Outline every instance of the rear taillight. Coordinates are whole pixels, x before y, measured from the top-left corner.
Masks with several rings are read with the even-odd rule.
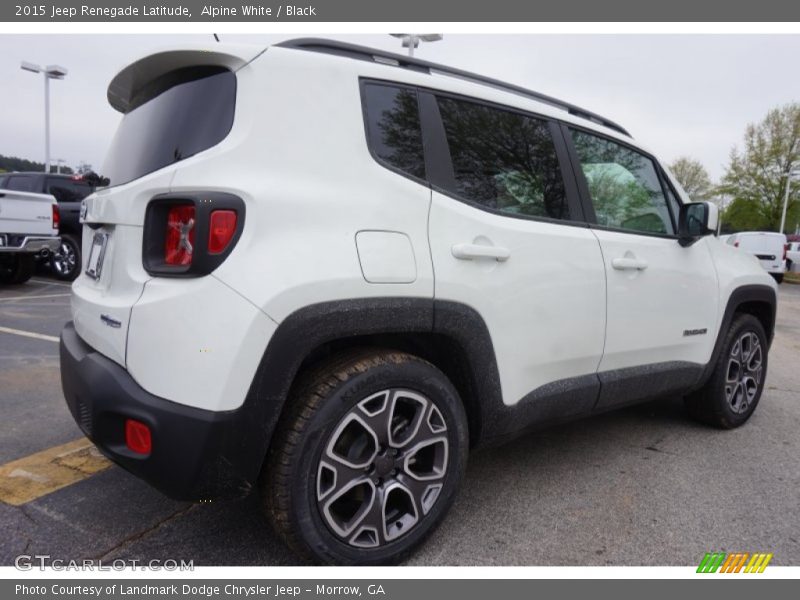
[[[52,204],[52,227],[54,230],[58,230],[60,226],[60,210],[58,204]]]
[[[236,232],[237,218],[236,212],[232,210],[216,210],[211,212],[210,219],[208,245],[208,250],[209,254],[218,254],[224,251],[228,246]]]
[[[196,222],[194,205],[174,205],[168,209],[164,245],[164,264],[175,266],[185,266],[191,264],[194,250]]]
[[[236,245],[241,235],[245,219],[245,202],[235,195],[219,192],[188,192],[177,194],[163,194],[152,199],[146,208],[143,237],[143,266],[148,273],[155,276],[180,277],[195,277],[209,274],[223,263]]]

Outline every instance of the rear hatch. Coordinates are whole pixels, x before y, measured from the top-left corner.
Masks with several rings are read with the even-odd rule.
[[[172,179],[181,161],[216,146],[226,138],[233,127],[237,85],[236,71],[263,51],[255,47],[215,46],[163,52],[146,57],[121,71],[109,85],[108,102],[123,115],[101,173],[110,179],[110,187],[99,190],[84,200],[83,272],[73,285],[72,311],[77,333],[91,346],[124,367],[128,328],[132,309],[150,278],[142,263],[144,222],[146,207],[155,196],[169,192]]]

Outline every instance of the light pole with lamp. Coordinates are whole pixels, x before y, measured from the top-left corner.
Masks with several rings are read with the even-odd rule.
[[[422,34],[400,33],[395,34],[389,34],[402,40],[402,47],[408,48],[408,53],[410,57],[414,57],[414,50],[419,46],[420,42],[430,42],[441,41],[443,38],[443,34]]]
[[[58,65],[49,65],[45,67],[29,62],[23,61],[21,64],[21,69],[35,73],[42,73],[44,77],[45,89],[45,172],[50,173],[50,127],[49,104],[49,83],[50,79],[64,79],[68,72],[66,68]]]
[[[785,172],[781,177],[786,177],[787,179],[785,190],[779,233],[784,233],[785,224],[787,212],[791,181],[800,179],[800,170]]]

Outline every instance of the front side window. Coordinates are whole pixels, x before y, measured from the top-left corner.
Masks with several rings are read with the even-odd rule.
[[[654,162],[649,158],[621,144],[582,131],[572,130],[572,137],[579,161],[588,186],[589,193],[599,225],[638,232],[673,235],[675,231],[661,184]]]
[[[389,85],[368,83],[364,87],[364,95],[368,143],[371,150],[378,159],[390,166],[419,179],[425,179],[425,166],[419,113],[416,90],[408,88]]]
[[[485,207],[515,215],[561,219],[575,218],[570,212],[555,147],[549,125],[546,121],[509,111],[448,97],[438,97],[437,100],[453,165],[456,188],[450,192]]]

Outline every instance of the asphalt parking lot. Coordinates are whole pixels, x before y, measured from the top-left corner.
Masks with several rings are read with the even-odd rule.
[[[665,399],[540,432],[499,448],[477,452],[471,457],[466,482],[447,519],[409,563],[422,565],[696,565],[707,551],[772,552],[774,565],[800,565],[800,285],[781,285],[777,328],[764,395],[752,420],[737,431],[721,432],[698,425],[686,418],[680,398]],[[25,285],[0,287],[0,399],[3,412],[0,433],[0,509],[0,565],[11,565],[18,554],[45,554],[65,560],[100,559],[193,560],[195,565],[282,565],[297,562],[274,535],[260,513],[257,498],[198,505],[171,501],[94,453],[73,422],[61,397],[57,337],[69,313],[69,286],[38,277]],[[53,475],[61,487],[50,493],[44,480],[41,493],[29,498],[15,493],[15,479],[30,476],[24,466],[38,457],[64,467]]]

